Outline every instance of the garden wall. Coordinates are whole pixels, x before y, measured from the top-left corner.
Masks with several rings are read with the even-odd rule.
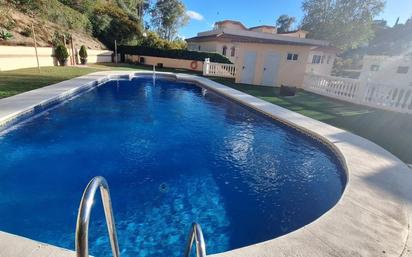
[[[37,64],[35,52],[35,47],[17,46],[0,46],[0,71],[4,71],[25,68],[37,67]],[[37,50],[38,50],[39,62],[40,66],[56,66],[57,64],[56,60],[53,56],[53,48],[49,47],[38,47]],[[112,62],[112,51],[104,50],[87,50],[88,54],[88,63]],[[72,50],[68,49],[70,54],[72,55],[71,51]],[[70,60],[68,63],[70,64]]]
[[[201,61],[190,60],[180,59],[176,59],[160,57],[149,56],[139,55],[130,55],[126,54],[125,57],[126,62],[139,63],[140,63],[140,57],[144,57],[144,63],[141,64],[150,65],[156,65],[160,63],[163,64],[163,67],[172,68],[185,69],[189,70],[202,71],[203,69],[203,62]],[[196,62],[196,68],[193,68],[191,66],[195,67],[193,63],[191,62]]]

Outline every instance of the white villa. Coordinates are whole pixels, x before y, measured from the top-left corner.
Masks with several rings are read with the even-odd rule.
[[[278,33],[277,27],[264,25],[250,28],[246,28],[241,22],[237,21],[226,20],[224,21],[216,22],[213,30],[198,33],[196,37],[187,39],[189,50],[212,52],[217,52],[229,58],[236,65],[236,70],[235,79],[237,83],[241,83],[258,85],[277,86],[284,85],[291,86],[302,87],[305,73],[309,73],[321,75],[330,75],[335,57],[340,50],[330,46],[329,42],[325,41],[310,39],[306,38],[307,32],[302,30],[298,30],[286,33]]]
[[[412,86],[412,56],[385,56],[367,55],[363,57],[363,64],[361,73],[360,80],[379,83],[384,84],[391,85],[395,84],[399,86]]]

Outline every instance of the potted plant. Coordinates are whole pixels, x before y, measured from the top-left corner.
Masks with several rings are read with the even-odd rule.
[[[67,61],[69,56],[67,49],[64,45],[60,44],[55,48],[55,56],[57,60],[60,65],[61,66],[65,66],[67,65]]]
[[[81,64],[84,65],[87,63],[87,56],[88,58],[87,50],[85,46],[86,45],[82,45],[80,48],[79,54],[80,58]]]

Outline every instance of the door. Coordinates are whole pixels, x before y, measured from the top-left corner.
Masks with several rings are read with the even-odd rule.
[[[241,77],[240,82],[246,84],[252,84],[254,79],[255,70],[256,62],[256,52],[246,52],[244,58],[244,60],[241,72]]]
[[[264,66],[263,70],[262,85],[271,86],[277,86],[278,70],[281,58],[281,54],[272,52],[273,53],[270,53],[266,54]]]

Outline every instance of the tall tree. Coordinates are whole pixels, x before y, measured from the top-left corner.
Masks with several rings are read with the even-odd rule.
[[[188,20],[186,13],[186,9],[182,1],[178,0],[157,0],[150,12],[151,16],[151,25],[158,33],[162,38],[171,41],[176,37],[178,28],[179,28],[187,24]]]
[[[302,28],[308,31],[311,38],[328,40],[334,45],[343,49],[355,48],[367,43],[369,39],[373,36],[373,19],[384,9],[385,0],[303,0],[302,8],[305,14],[302,23]]]
[[[295,23],[296,19],[295,17],[289,16],[284,14],[280,16],[279,16],[276,22],[277,27],[279,32],[286,32],[290,31],[290,29],[293,23]]]
[[[399,22],[392,27],[384,26],[377,26],[375,20],[375,35],[373,39],[369,42],[368,46],[364,51],[369,54],[382,55],[382,54],[389,55],[408,55],[412,54],[412,18],[411,18],[404,23],[406,24],[399,23]]]
[[[143,24],[143,18],[145,13],[149,8],[149,4],[150,6],[149,0],[124,0],[126,1],[121,0],[117,0],[118,5],[123,9],[127,11],[133,18],[134,19],[139,19],[140,23]]]
[[[122,8],[116,5],[112,4],[105,4],[103,5],[99,5],[94,9],[93,15],[91,19],[93,24],[94,30],[94,35],[98,37],[105,45],[113,48],[114,40],[121,44],[127,44],[137,40],[142,34],[142,27],[140,23],[140,20],[135,17],[133,20],[130,16],[130,13],[126,13]]]

